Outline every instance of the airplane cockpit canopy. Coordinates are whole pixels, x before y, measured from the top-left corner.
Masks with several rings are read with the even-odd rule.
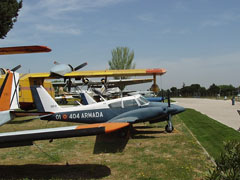
[[[137,98],[137,100],[141,106],[149,104],[149,101],[142,96],[141,96]]]
[[[127,107],[142,106],[149,104],[149,101],[142,96],[137,96],[137,98],[131,99],[124,99],[121,101],[113,102],[109,104],[108,104],[110,108],[122,108],[122,106],[123,104],[123,107]]]

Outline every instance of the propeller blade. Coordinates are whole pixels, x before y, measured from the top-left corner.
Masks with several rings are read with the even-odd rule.
[[[171,105],[170,98],[170,93],[168,91],[168,107],[172,106]]]
[[[10,70],[14,72],[17,71],[20,67],[21,69],[21,65],[19,65],[17,66],[12,69]]]
[[[164,97],[164,93],[162,89],[162,102],[164,103],[165,98]]]
[[[71,90],[72,83],[71,79],[69,79],[67,84],[68,90],[69,93]]]
[[[74,71],[76,71],[86,66],[87,64],[87,62],[86,62],[84,63],[83,63],[80,65],[74,68]]]

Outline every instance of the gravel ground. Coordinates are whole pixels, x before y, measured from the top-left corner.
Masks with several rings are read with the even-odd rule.
[[[240,117],[237,111],[238,110],[240,110],[240,102],[236,102],[235,105],[232,105],[232,101],[230,100],[216,100],[212,99],[192,98],[173,98],[173,100],[177,102],[175,103],[186,108],[191,108],[196,110],[226,125],[236,130],[240,130]]]

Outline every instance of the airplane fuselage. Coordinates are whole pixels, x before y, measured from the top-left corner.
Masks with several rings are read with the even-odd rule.
[[[128,107],[124,106],[124,102],[118,101],[118,107],[114,107],[113,104],[117,106],[117,102],[108,104],[104,102],[100,105],[98,102],[95,107],[92,105],[87,105],[83,107],[72,108],[72,110],[68,110],[60,112],[55,113],[49,117],[46,118],[46,120],[63,121],[67,122],[90,123],[101,123],[110,121],[115,122],[121,120],[120,122],[131,122],[131,117],[137,117],[137,120],[133,123],[139,122],[152,121],[156,120],[165,121],[168,115],[167,110],[167,103],[161,103],[151,102],[147,104],[143,105],[136,104],[132,104]],[[183,110],[180,106],[172,105],[171,109],[176,112],[176,114]],[[174,114],[174,112],[171,113]]]

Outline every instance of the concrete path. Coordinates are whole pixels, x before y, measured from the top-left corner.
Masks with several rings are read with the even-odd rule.
[[[240,117],[237,111],[238,110],[240,110],[240,103],[236,102],[234,106],[232,105],[231,100],[216,100],[210,99],[192,98],[173,98],[173,100],[177,102],[175,103],[186,108],[191,108],[196,110],[202,113],[203,114],[205,114],[213,119],[214,119],[236,130],[239,130],[240,126]]]

